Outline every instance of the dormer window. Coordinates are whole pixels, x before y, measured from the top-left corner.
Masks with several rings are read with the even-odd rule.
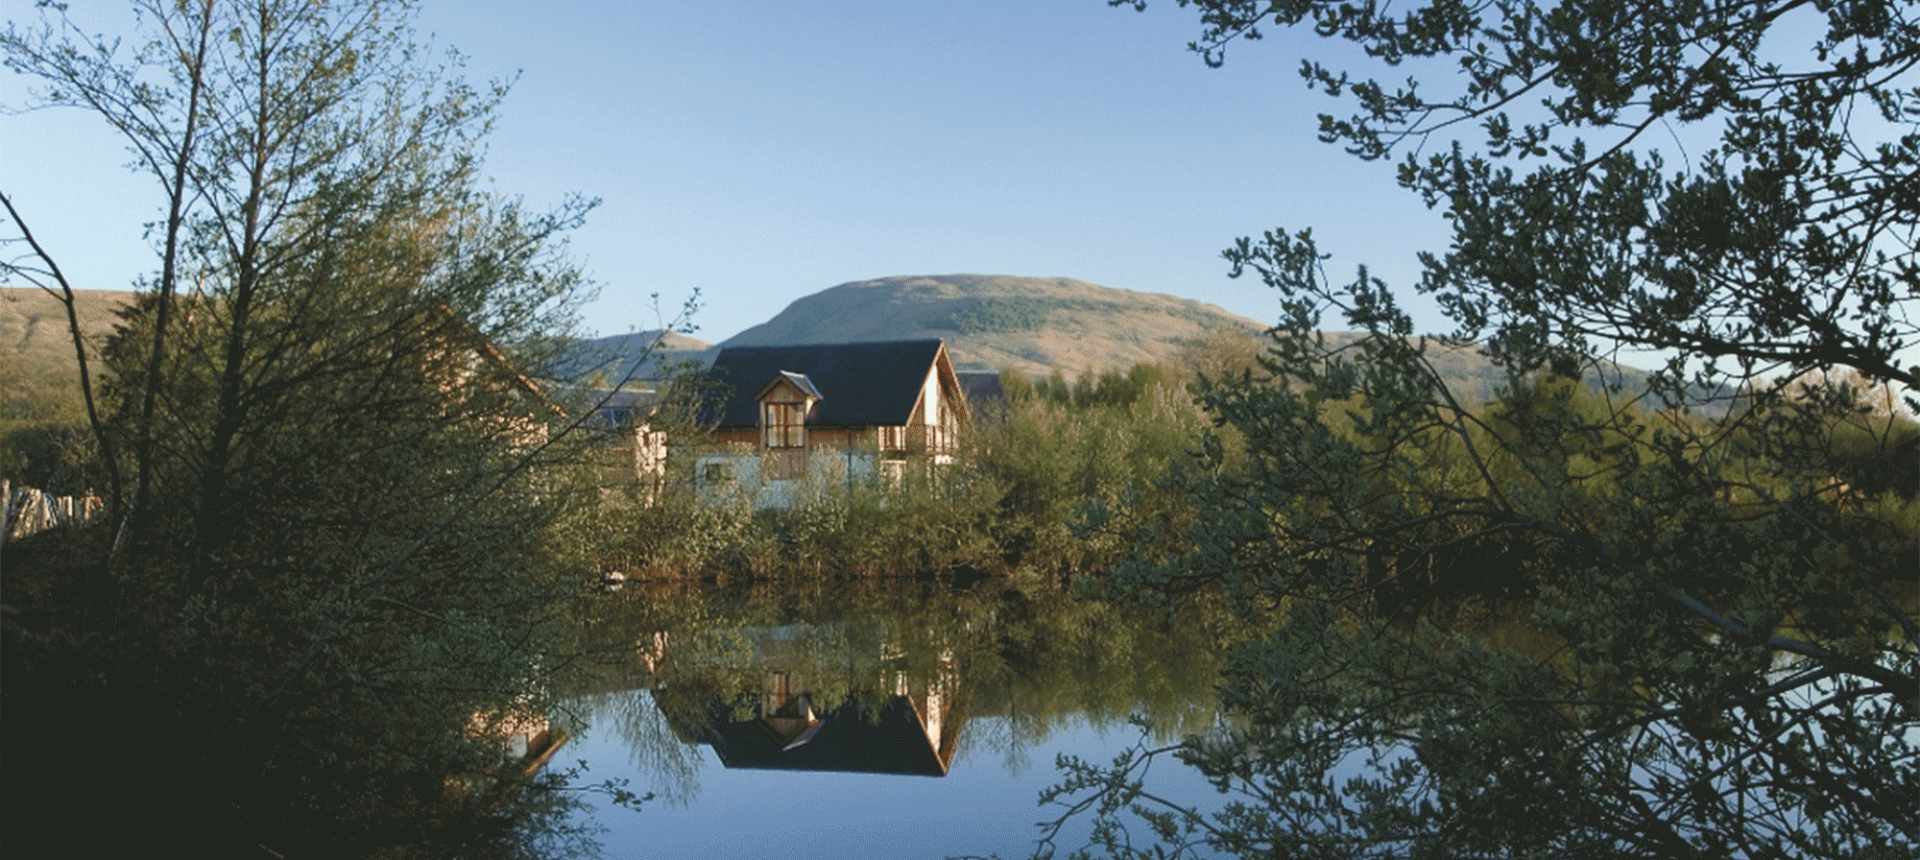
[[[805,447],[805,419],[806,407],[804,403],[782,402],[769,402],[763,404],[762,424],[764,429],[764,444],[767,449],[796,449]]]
[[[824,398],[806,374],[782,371],[759,393],[762,446],[765,451],[779,454],[772,467],[772,478],[797,478],[805,469],[807,441],[807,423],[815,403]]]

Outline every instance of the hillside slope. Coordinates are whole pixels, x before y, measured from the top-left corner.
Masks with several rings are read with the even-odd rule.
[[[1264,325],[1208,304],[1168,295],[1109,288],[1071,279],[978,275],[892,277],[843,284],[797,300],[767,322],[725,340],[720,346],[850,342],[930,338],[945,339],[960,370],[998,370],[1009,368],[1033,374],[1124,369],[1137,363],[1169,361],[1185,344],[1216,329],[1259,331]]]
[[[1013,370],[1040,376],[1057,370],[1071,378],[1085,372],[1124,370],[1138,363],[1182,364],[1190,345],[1204,342],[1213,350],[1244,356],[1246,363],[1263,348],[1266,325],[1202,302],[1168,295],[1110,288],[1072,279],[977,275],[898,276],[848,283],[796,300],[772,319],[723,342],[720,346],[850,342],[926,338],[945,339],[959,370]],[[1505,372],[1471,346],[1451,347],[1432,344],[1427,355],[1436,373],[1466,402],[1489,402],[1506,382]],[[1624,384],[1630,393],[1643,391],[1647,374],[1637,369],[1607,363],[1602,378]],[[1358,334],[1328,331],[1329,347],[1351,346]],[[1587,384],[1602,389],[1601,378],[1590,378]],[[1228,346],[1242,332],[1248,341]],[[1704,410],[1718,413],[1725,403]]]
[[[77,384],[77,370],[65,307],[57,298],[38,288],[0,287],[0,377],[36,384]],[[134,293],[126,291],[81,290],[75,294],[81,333],[92,349],[97,349],[111,335],[119,310],[132,300]]]

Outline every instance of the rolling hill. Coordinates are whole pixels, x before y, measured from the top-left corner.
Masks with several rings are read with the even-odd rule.
[[[637,378],[655,377],[677,362],[710,363],[720,346],[850,342],[932,338],[945,339],[960,370],[998,371],[1006,368],[1033,375],[1123,370],[1142,362],[1178,363],[1185,348],[1204,338],[1229,338],[1240,332],[1253,341],[1265,325],[1205,303],[1167,295],[1109,288],[1073,279],[977,275],[892,277],[841,284],[797,300],[767,321],[716,345],[680,334],[653,330],[582,340],[552,372],[554,377],[614,381],[630,373]],[[76,377],[63,308],[55,298],[36,288],[0,288],[0,416],[19,418],[43,408],[29,404],[69,401]],[[1470,400],[1488,400],[1503,376],[1473,349],[1434,349],[1431,355],[1437,370]],[[83,335],[97,345],[111,333],[117,310],[135,294],[124,291],[81,291],[78,295]],[[1639,370],[1620,368],[1631,383],[1645,376]],[[639,365],[636,360],[648,345],[659,347]],[[1329,334],[1336,345],[1352,336]]]
[[[929,338],[945,339],[959,369],[996,371],[1009,368],[1032,374],[1045,374],[1057,369],[1068,375],[1127,368],[1137,363],[1168,361],[1186,344],[1217,329],[1259,332],[1264,324],[1201,302],[1162,294],[1115,289],[1066,278],[1032,278],[984,275],[904,276],[846,283],[797,300],[771,319],[722,342],[721,346],[851,342]]]
[[[65,307],[56,297],[38,288],[0,288],[0,436],[15,427],[39,423],[74,424],[84,420],[78,384],[79,378]],[[118,312],[135,294],[127,291],[78,291],[75,296],[80,331],[93,357],[113,331]],[[89,361],[94,373],[99,373],[99,363]]]
[[[58,299],[40,288],[0,288],[0,375],[18,374],[17,380],[48,384],[76,384],[78,379],[65,307]],[[76,291],[76,306],[83,338],[95,349],[112,333],[118,311],[133,299],[132,291]]]
[[[1236,349],[1248,357],[1258,351],[1267,325],[1198,301],[1168,295],[1110,288],[1072,279],[977,275],[891,277],[843,284],[799,299],[768,321],[722,342],[719,346],[849,342],[925,338],[945,339],[959,370],[1008,370],[1043,376],[1057,370],[1071,378],[1083,373],[1127,369],[1138,363],[1180,364],[1189,346],[1206,338],[1217,343],[1243,333],[1249,341]],[[1506,380],[1505,373],[1473,347],[1450,347],[1430,345],[1428,360],[1457,396],[1472,402],[1489,402]],[[1631,389],[1643,389],[1648,375],[1638,369],[1609,364],[1604,376]],[[1328,344],[1336,348],[1352,343],[1359,335],[1329,331]]]

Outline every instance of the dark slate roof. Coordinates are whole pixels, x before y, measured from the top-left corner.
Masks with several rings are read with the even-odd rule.
[[[1005,393],[999,373],[984,371],[964,371],[956,374],[965,397],[973,408],[1000,402],[1005,399]]]
[[[732,721],[724,707],[714,707],[701,741],[709,744],[727,768],[943,776],[949,769],[935,750],[911,704],[903,697],[891,697],[874,714],[853,701],[820,716],[822,723],[806,743],[784,750],[755,720]]]
[[[622,426],[634,421],[644,422],[650,418],[660,401],[659,393],[649,389],[588,389],[574,394],[585,408],[592,409],[596,422],[608,426]]]
[[[722,348],[710,372],[713,378],[732,387],[716,421],[717,427],[751,427],[759,425],[758,394],[782,372],[804,374],[822,398],[808,423],[818,426],[906,425],[921,385],[932,367],[943,342],[933,339],[869,343],[734,347]]]

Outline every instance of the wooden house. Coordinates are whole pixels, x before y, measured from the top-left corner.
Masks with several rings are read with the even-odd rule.
[[[582,428],[599,436],[612,456],[609,462],[614,472],[624,478],[630,472],[634,491],[643,501],[650,502],[658,497],[665,479],[667,458],[667,434],[651,425],[661,401],[660,393],[654,389],[638,388],[634,389],[593,389],[583,392],[584,408],[588,413]]]
[[[788,505],[794,483],[829,469],[834,477],[897,472],[916,458],[936,464],[950,463],[960,435],[971,421],[967,400],[944,343],[938,340],[723,348],[710,373],[731,392],[712,416],[714,450],[701,458],[697,479],[705,485],[740,483],[757,486],[756,504],[762,508]]]

